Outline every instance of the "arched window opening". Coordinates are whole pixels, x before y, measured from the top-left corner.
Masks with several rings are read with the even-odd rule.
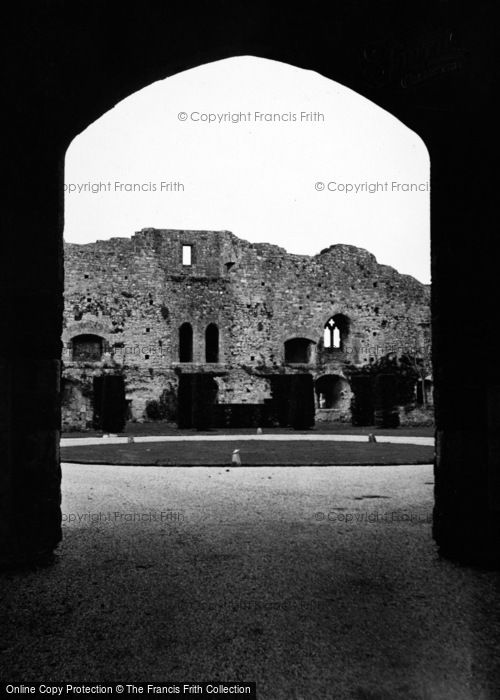
[[[344,343],[348,334],[348,318],[341,314],[336,314],[329,319],[325,325],[324,328],[323,344],[325,349],[333,349],[344,350]]]
[[[103,352],[103,348],[104,342],[102,337],[90,334],[83,334],[73,338],[71,342],[72,344],[72,360],[78,362],[78,361],[97,362],[101,360]]]
[[[305,338],[294,338],[286,341],[284,345],[285,349],[285,362],[288,363],[304,364],[309,363],[312,361],[314,349],[314,342]]]
[[[193,332],[191,324],[186,322],[181,325],[179,331],[179,362],[193,362]]]
[[[207,326],[205,334],[205,354],[207,363],[219,363],[219,331],[217,325],[212,323]]]

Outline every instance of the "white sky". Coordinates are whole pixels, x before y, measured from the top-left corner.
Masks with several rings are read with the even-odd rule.
[[[225,229],[248,241],[276,243],[293,253],[313,255],[333,243],[346,243],[369,249],[379,260],[428,284],[430,275],[429,192],[392,192],[392,182],[425,184],[429,178],[429,156],[422,139],[391,115],[354,92],[318,74],[278,62],[250,57],[238,57],[208,64],[155,83],[130,96],[93,123],[72,142],[66,156],[65,185],[106,184],[101,192],[65,192],[65,240],[81,243],[119,236],[129,237],[141,228]],[[387,182],[388,191],[348,193],[328,190],[342,183],[357,184]],[[250,121],[211,123],[196,120],[199,114],[227,114],[250,113]],[[256,121],[255,113],[296,114],[296,121]],[[143,184],[157,191],[128,192],[116,190],[115,182]],[[324,113],[324,121],[301,121],[301,112]],[[181,182],[185,190],[161,191],[161,183]],[[325,182],[325,191],[316,191],[315,182]],[[180,122],[178,113],[185,112],[188,120]]]

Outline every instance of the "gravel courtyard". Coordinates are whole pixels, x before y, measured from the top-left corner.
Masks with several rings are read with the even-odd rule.
[[[55,564],[35,571],[5,574],[0,578],[2,603],[1,675],[7,682],[64,681],[257,681],[258,699],[413,700],[498,700],[500,696],[500,574],[464,568],[439,558],[431,536],[433,483],[432,466],[355,467],[143,468],[63,464],[64,539]]]

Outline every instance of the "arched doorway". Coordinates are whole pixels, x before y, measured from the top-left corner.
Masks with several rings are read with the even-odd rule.
[[[462,356],[456,352],[454,331],[466,317],[474,318],[492,293],[497,257],[488,254],[494,201],[483,196],[489,185],[484,159],[496,130],[489,105],[494,66],[477,21],[486,35],[495,24],[487,9],[472,23],[468,13],[447,3],[424,5],[408,24],[400,3],[390,1],[381,5],[343,3],[329,16],[320,15],[314,7],[283,16],[280,6],[227,6],[200,6],[195,14],[186,5],[167,9],[159,2],[143,13],[135,6],[117,13],[113,4],[88,6],[75,3],[64,10],[65,28],[62,32],[58,5],[23,14],[26,32],[12,32],[10,50],[16,58],[8,68],[7,100],[17,108],[9,113],[9,142],[4,164],[6,171],[23,173],[23,178],[14,178],[4,212],[7,230],[4,279],[8,346],[2,348],[2,364],[7,377],[4,402],[8,416],[2,439],[5,447],[4,516],[6,537],[2,557],[32,558],[52,549],[61,537],[58,443],[59,437],[59,377],[62,291],[63,163],[65,150],[74,136],[125,96],[154,81],[211,60],[247,53],[290,62],[337,80],[389,110],[420,135],[430,148],[436,191],[432,206],[434,378],[437,420],[436,499],[434,534],[444,552],[463,560],[498,561],[500,477],[499,472],[497,371],[471,373],[464,384],[455,380],[463,375]],[[470,329],[470,342],[479,352],[478,362],[486,365],[491,357],[489,327],[485,316]],[[462,398],[465,393],[471,405],[489,407],[473,416],[463,411]],[[37,395],[28,414],[18,410],[33,392]],[[471,264],[470,231],[474,231],[474,250],[479,264]],[[100,62],[88,60],[89,39]],[[453,279],[467,279],[467,285],[449,285]],[[200,38],[196,43],[182,39],[188,34]],[[435,28],[435,37],[427,40],[429,26]],[[30,207],[26,207],[26,191],[31,193]],[[42,93],[45,107],[39,110]]]
[[[344,420],[348,420],[350,416],[350,403],[352,394],[349,383],[345,378],[339,375],[331,374],[320,376],[315,382],[316,406],[316,420],[319,422],[326,422]]]

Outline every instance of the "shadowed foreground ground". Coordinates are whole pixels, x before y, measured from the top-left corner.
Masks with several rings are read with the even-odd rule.
[[[56,565],[36,571],[2,576],[1,676],[9,682],[60,681],[72,682],[223,680],[257,681],[259,699],[412,700],[498,700],[500,694],[499,574],[459,567],[438,557],[430,535],[433,482],[431,466],[303,468],[145,468],[65,465],[63,471],[65,534]]]

